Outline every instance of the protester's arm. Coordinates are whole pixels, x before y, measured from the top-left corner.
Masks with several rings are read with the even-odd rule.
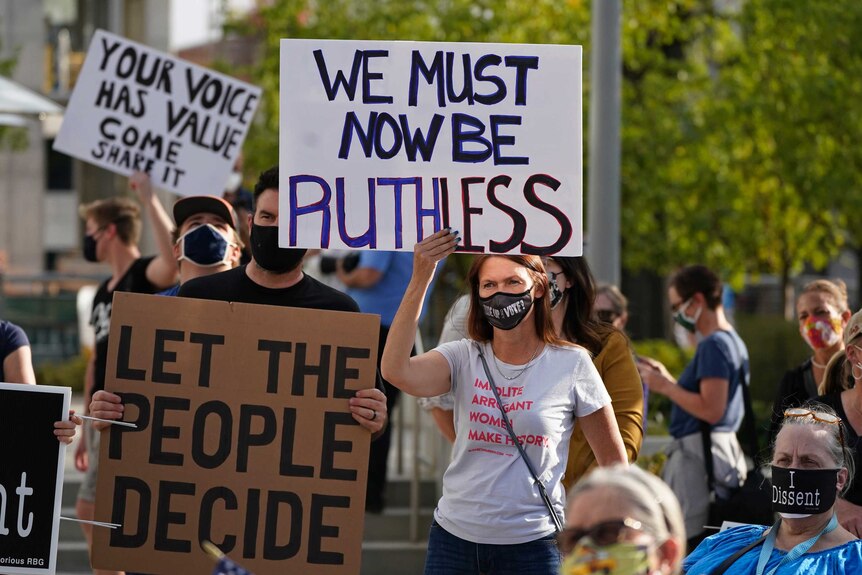
[[[858,538],[862,538],[862,506],[856,505],[841,498],[836,499],[836,512],[840,523],[842,527]]]
[[[454,444],[456,437],[456,432],[454,424],[454,414],[453,410],[448,410],[434,406],[430,411],[436,425],[441,433],[450,443]]]
[[[357,268],[350,272],[344,272],[340,265],[337,263],[336,272],[338,278],[345,286],[353,288],[368,288],[373,286],[378,283],[383,276],[383,273],[373,268]]]
[[[381,370],[383,377],[393,385],[411,395],[422,397],[436,396],[448,391],[451,386],[451,371],[447,360],[438,351],[431,351],[417,356],[411,357],[417,327],[425,295],[433,277],[438,262],[454,251],[458,240],[456,234],[445,228],[415,245],[413,274],[390,329],[381,362]]]
[[[32,364],[30,345],[24,345],[9,354],[3,361],[3,369],[5,378],[7,382],[12,383],[31,384],[36,385],[36,379]]]
[[[76,415],[74,410],[70,410],[69,415],[69,420],[65,421],[61,420],[54,423],[54,434],[60,442],[67,444],[71,444],[76,434],[77,426],[82,425],[83,421],[80,417]]]
[[[578,421],[591,448],[595,455],[597,461],[600,466],[607,466],[619,463],[624,464],[628,463],[625,447],[617,425],[611,405],[609,404],[588,415],[579,417]]]
[[[136,172],[129,177],[130,187],[137,193],[138,197],[149,217],[158,247],[158,256],[147,266],[146,277],[154,285],[162,289],[175,285],[178,272],[178,264],[173,252],[172,236],[173,222],[153,189],[149,175],[142,172]]]
[[[638,357],[638,367],[642,378],[651,391],[664,395],[686,412],[698,419],[714,425],[722,419],[727,407],[729,386],[729,382],[726,378],[712,377],[701,378],[699,392],[689,391],[678,385],[676,380],[671,376],[663,364],[655,360],[648,358]]]
[[[86,367],[84,387],[85,389],[84,401],[85,409],[85,414],[87,414],[87,409],[90,403],[94,385],[95,369],[95,352],[90,357]],[[88,468],[88,460],[86,440],[86,434],[83,434],[78,442],[75,453],[75,468],[79,471],[86,471]]]
[[[346,287],[363,289],[373,287],[383,278],[385,269],[391,259],[392,254],[387,252],[365,252],[360,255],[359,265],[350,271],[345,271],[343,267],[343,260],[339,259],[336,263],[336,276]]]

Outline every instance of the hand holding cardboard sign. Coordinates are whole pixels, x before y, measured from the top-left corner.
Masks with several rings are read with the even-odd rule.
[[[124,407],[120,396],[116,394],[103,390],[99,390],[94,394],[90,405],[89,412],[94,417],[106,420],[121,420],[123,416]],[[106,428],[111,424],[94,420],[92,423],[95,429],[101,430]]]
[[[364,428],[375,434],[382,431],[386,426],[388,417],[385,393],[377,388],[358,390],[355,397],[349,400],[352,417]]]
[[[71,444],[75,436],[77,427],[83,423],[83,421],[80,417],[76,416],[74,410],[69,410],[69,419],[64,421],[62,420],[54,423],[54,434],[60,442],[67,444]]]

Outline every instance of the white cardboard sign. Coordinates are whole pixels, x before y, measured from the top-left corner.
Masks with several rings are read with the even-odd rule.
[[[444,226],[459,230],[462,240],[459,251],[473,253],[507,253],[577,255],[582,254],[582,177],[581,46],[317,40],[281,40],[279,185],[280,245],[286,247],[353,249],[412,250],[415,243]]]
[[[66,110],[62,126],[53,146],[56,150],[123,175],[142,170],[150,174],[154,185],[184,195],[214,194],[221,195],[228,175],[241,148],[261,94],[259,88],[99,29],[94,35],[83,67]]]

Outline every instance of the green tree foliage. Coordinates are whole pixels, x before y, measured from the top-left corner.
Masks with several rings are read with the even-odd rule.
[[[655,85],[648,88],[640,107],[627,95],[624,110],[624,194],[625,264],[631,268],[648,267],[662,271],[696,259],[733,275],[768,273],[778,275],[786,289],[792,276],[807,264],[822,269],[848,239],[847,215],[860,206],[860,129],[858,100],[862,49],[851,40],[862,24],[862,4],[849,0],[826,3],[801,3],[790,0],[747,0],[739,13],[710,14],[710,10],[689,1],[686,27],[691,36],[678,35],[683,44],[682,64],[661,60],[653,71]],[[641,113],[653,118],[652,126],[645,118],[634,119]],[[629,33],[627,43],[639,37]],[[641,90],[649,78],[636,85]]]
[[[685,263],[702,262],[738,281],[746,274],[775,273],[786,282],[806,264],[822,268],[845,242],[860,240],[848,227],[847,215],[862,209],[860,131],[862,127],[862,45],[854,40],[862,25],[862,1],[802,2],[795,0],[745,0],[737,11],[716,11],[714,0],[623,0],[622,40],[623,59],[622,206],[623,262],[626,269],[665,272]],[[232,30],[262,38],[262,56],[251,78],[264,89],[263,101],[246,146],[246,165],[252,173],[278,163],[278,89],[290,90],[290,83],[279,86],[278,45],[281,38],[320,38],[582,44],[585,48],[585,91],[589,92],[590,1],[584,0],[275,0],[246,20],[231,24]]]
[[[862,4],[849,0],[805,5],[787,0],[750,0],[740,17],[741,37],[736,61],[722,69],[709,124],[727,128],[713,131],[704,140],[707,152],[724,159],[724,185],[736,188],[746,203],[739,219],[755,239],[747,263],[751,271],[775,272],[785,283],[807,263],[821,269],[835,255],[845,239],[847,204],[841,196],[859,197],[862,126],[858,101],[862,68],[862,49],[852,40],[862,25]]]

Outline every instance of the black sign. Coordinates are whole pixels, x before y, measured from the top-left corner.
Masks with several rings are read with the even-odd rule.
[[[0,383],[0,573],[54,574],[55,570],[65,448],[53,434],[53,422],[63,419],[69,408],[71,391],[67,388]]]

